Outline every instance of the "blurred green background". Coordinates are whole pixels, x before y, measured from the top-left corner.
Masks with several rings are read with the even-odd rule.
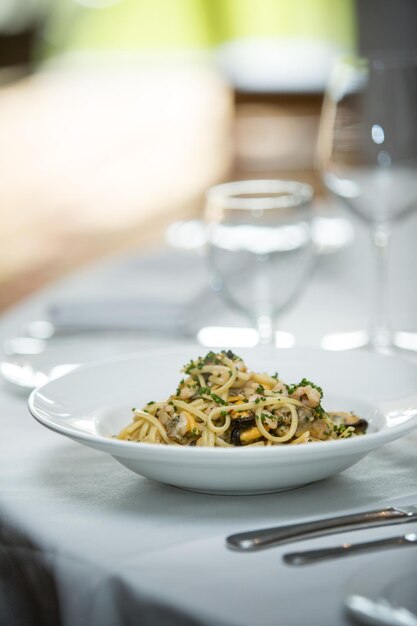
[[[353,45],[355,38],[354,6],[352,0],[118,0],[57,0],[51,8],[45,37],[56,44],[55,50],[111,48],[127,49],[148,48],[207,48],[233,39],[251,37],[299,37],[327,39],[348,48]]]
[[[356,37],[356,13],[354,0],[0,0],[0,65],[37,61],[62,53],[112,50],[125,51],[207,51],[227,42],[250,39],[302,39],[328,42],[342,51],[354,48]]]

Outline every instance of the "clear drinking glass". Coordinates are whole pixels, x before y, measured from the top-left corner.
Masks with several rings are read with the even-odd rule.
[[[336,66],[325,97],[320,126],[318,150],[319,162],[325,184],[330,191],[343,200],[347,207],[368,224],[374,250],[376,268],[374,286],[374,304],[367,344],[370,348],[383,352],[394,350],[393,338],[387,319],[387,253],[393,225],[417,208],[417,62],[415,58],[386,54],[365,58],[350,58],[339,61]]]
[[[229,304],[249,316],[257,329],[260,342],[266,344],[273,342],[275,334],[275,318],[300,294],[313,266],[313,250],[311,236],[311,202],[314,192],[309,185],[293,181],[271,180],[249,180],[226,183],[213,187],[207,193],[205,216],[207,226],[208,258],[217,286]]]

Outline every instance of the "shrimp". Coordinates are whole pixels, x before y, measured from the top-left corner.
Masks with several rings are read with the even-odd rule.
[[[299,420],[295,436],[299,437],[306,432],[315,439],[321,440],[325,440],[329,438],[334,438],[334,434],[332,429],[326,420],[322,418],[317,419],[314,415],[313,409],[307,408],[303,409],[301,408],[298,412]]]
[[[278,381],[274,386],[272,389],[272,391],[276,392],[283,396],[288,397],[288,390],[286,385],[280,381]]]
[[[300,401],[306,406],[313,408],[317,408],[320,404],[321,398],[321,393],[315,388],[310,385],[302,386],[296,388],[291,395],[291,397]]]

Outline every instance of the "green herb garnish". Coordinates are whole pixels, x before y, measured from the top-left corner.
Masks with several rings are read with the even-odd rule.
[[[217,404],[222,405],[227,405],[227,402],[220,398],[217,394],[213,393],[209,387],[200,387],[198,390],[198,395],[203,396],[208,396],[216,402]]]

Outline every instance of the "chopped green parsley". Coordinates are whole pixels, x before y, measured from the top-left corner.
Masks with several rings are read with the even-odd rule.
[[[217,404],[222,405],[227,405],[227,402],[218,396],[217,394],[213,393],[209,387],[200,387],[198,390],[198,395],[203,396],[208,396],[214,400]]]

